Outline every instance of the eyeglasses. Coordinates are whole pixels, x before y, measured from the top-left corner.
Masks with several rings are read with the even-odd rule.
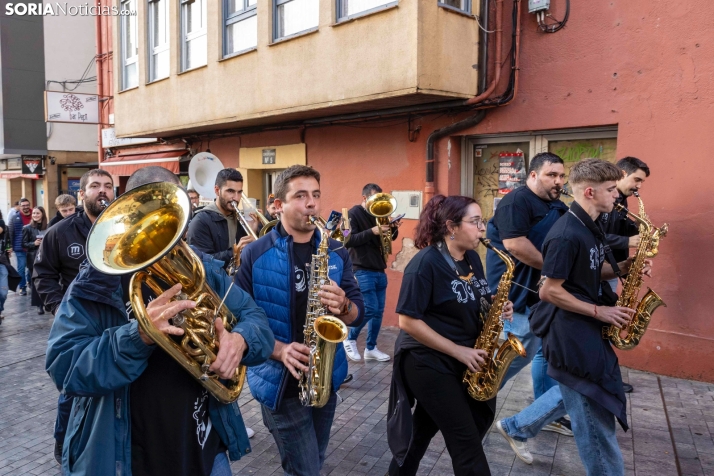
[[[481,218],[477,218],[473,220],[463,220],[464,223],[468,223],[476,226],[480,228],[481,227],[485,226],[485,223],[483,219]]]

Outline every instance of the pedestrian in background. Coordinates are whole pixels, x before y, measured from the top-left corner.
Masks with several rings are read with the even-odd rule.
[[[3,319],[4,304],[6,300],[8,292],[8,271],[7,266],[10,265],[9,256],[6,250],[6,238],[8,234],[6,229],[6,225],[3,219],[2,213],[0,211],[0,325]]]
[[[43,207],[40,206],[33,209],[31,215],[31,222],[23,228],[23,246],[27,251],[27,262],[28,276],[32,276],[35,259],[38,253],[46,230],[48,226],[46,213]],[[31,278],[28,279],[31,296],[31,305],[38,307],[38,314],[44,314],[43,303],[35,287]]]
[[[22,241],[22,231],[24,226],[30,224],[31,220],[31,208],[30,201],[26,198],[21,198],[19,202],[20,204],[20,209],[18,213],[14,214],[9,224],[10,243],[17,260],[17,270],[21,277],[19,285],[20,289],[20,295],[27,296],[26,288],[28,279],[28,275],[26,267],[27,259],[26,254],[26,250],[23,246]]]
[[[55,207],[57,208],[57,212],[55,216],[49,222],[48,227],[50,227],[61,221],[63,219],[74,214],[78,208],[81,209],[81,207],[76,207],[76,199],[74,196],[67,194],[63,194],[58,196],[55,200]]]

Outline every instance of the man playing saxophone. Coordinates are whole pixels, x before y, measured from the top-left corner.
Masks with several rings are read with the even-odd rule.
[[[531,331],[542,339],[543,353],[548,363],[548,375],[559,383],[564,406],[554,413],[559,416],[567,412],[571,417],[574,436],[581,459],[588,475],[624,475],[624,464],[616,436],[616,418],[627,431],[626,403],[618,360],[609,340],[603,338],[602,329],[611,325],[621,328],[631,320],[634,309],[616,305],[617,298],[604,280],[614,277],[620,271],[628,273],[632,260],[616,262],[606,243],[603,231],[595,222],[600,214],[611,212],[618,193],[615,182],[621,178],[621,171],[614,164],[598,159],[586,159],[572,166],[570,178],[575,200],[570,209],[550,230],[543,244],[543,274],[545,280],[540,290],[541,301],[531,315]],[[649,276],[651,261],[646,260],[643,270],[631,270]]]
[[[274,184],[275,204],[281,220],[274,229],[244,249],[241,258],[242,262],[234,281],[250,294],[265,311],[276,339],[271,358],[263,364],[248,371],[248,380],[252,394],[260,402],[264,423],[274,437],[280,454],[282,467],[286,475],[301,476],[319,476],[325,456],[336,405],[336,392],[346,377],[348,365],[343,346],[337,345],[332,371],[332,386],[329,398],[324,406],[304,406],[299,399],[301,373],[308,371],[310,349],[304,343],[304,327],[306,320],[310,290],[308,273],[321,238],[310,218],[320,215],[320,174],[310,167],[295,164],[279,174]],[[330,313],[348,325],[360,325],[364,312],[363,299],[352,272],[352,264],[348,254],[340,242],[329,238],[327,254],[327,271],[329,281],[322,285],[318,294],[320,301]]]
[[[439,430],[444,438],[456,476],[486,476],[491,474],[481,443],[494,420],[495,398],[484,401],[471,398],[462,382],[465,371],[477,372],[486,367],[489,356],[485,350],[473,348],[483,330],[481,315],[489,313],[492,292],[486,280],[481,262],[476,252],[485,229],[479,205],[471,197],[437,195],[427,203],[420,217],[416,232],[415,245],[421,249],[406,266],[397,306],[401,331],[396,343],[389,403],[387,428],[388,440],[393,456],[389,469],[389,476],[414,476],[432,439]],[[499,318],[512,319],[514,306],[506,300]],[[413,415],[411,409],[415,399],[416,405]]]
[[[50,333],[46,358],[46,369],[60,392],[75,395],[62,454],[62,474],[67,475],[90,475],[145,476],[161,474],[185,476],[230,474],[229,459],[236,460],[250,451],[248,436],[237,403],[222,404],[153,341],[137,323],[129,292],[131,275],[111,276],[85,263],[60,304]],[[219,349],[210,370],[222,378],[232,378],[239,365],[256,365],[266,361],[275,342],[264,313],[244,291],[230,286],[230,280],[221,268],[223,264],[198,251],[206,276],[206,282],[218,296],[226,295],[225,305],[239,321],[229,333],[220,318],[216,320],[215,328]],[[147,315],[159,332],[169,336],[182,336],[185,329],[172,325],[183,310],[197,308],[196,302],[187,299],[172,300],[182,289],[177,285],[156,296],[148,287],[142,290]],[[180,185],[176,175],[160,167],[146,167],[135,172],[127,181],[127,190],[155,182],[167,182]]]

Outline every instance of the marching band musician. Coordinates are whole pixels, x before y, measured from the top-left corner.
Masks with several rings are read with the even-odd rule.
[[[237,402],[222,405],[195,379],[164,351],[159,349],[134,319],[129,294],[130,275],[110,276],[85,263],[60,304],[50,333],[46,357],[46,369],[61,393],[75,395],[62,454],[62,474],[67,475],[93,475],[144,476],[163,474],[183,476],[222,476],[231,474],[229,459],[237,460],[250,451],[249,441]],[[264,313],[243,290],[230,288],[230,279],[222,269],[222,263],[198,251],[203,264],[207,283],[221,297],[230,289],[224,303],[239,321],[229,333],[219,318],[215,322],[219,350],[210,370],[223,378],[233,377],[239,365],[256,365],[265,362],[273,348],[274,340]],[[196,307],[196,302],[188,300],[169,301],[182,289],[177,285],[154,297],[147,286],[143,294],[147,313],[159,331],[168,336],[181,336],[184,330],[169,323],[182,310]],[[127,181],[127,190],[155,182],[168,182],[181,185],[175,175],[159,166],[138,169]]]
[[[462,382],[465,370],[479,371],[485,363],[486,351],[473,348],[483,326],[480,314],[490,307],[491,293],[480,259],[474,250],[486,231],[479,205],[470,197],[437,195],[428,202],[421,214],[416,233],[415,245],[422,250],[407,264],[397,306],[401,331],[395,346],[395,355],[389,403],[387,431],[389,445],[393,455],[389,470],[390,476],[415,475],[433,436],[441,431],[451,458],[455,476],[491,474],[481,443],[494,418],[495,398],[484,402],[470,398]],[[512,319],[512,303],[507,302],[503,311],[503,319]],[[416,405],[413,415],[410,411],[415,399]]]
[[[218,173],[215,182],[215,188],[216,198],[213,203],[197,210],[189,226],[187,237],[188,244],[224,263],[224,267],[228,265],[234,254],[233,244],[237,243],[240,251],[253,240],[238,222],[235,209],[230,202],[240,203],[243,190],[243,176],[237,169],[225,168]],[[255,218],[250,224],[254,232],[259,232],[259,221]]]
[[[360,287],[365,303],[365,317],[360,327],[351,327],[348,338],[344,341],[345,350],[349,359],[355,361],[361,360],[356,341],[362,329],[367,326],[366,348],[364,354],[365,360],[375,360],[385,362],[390,360],[390,356],[377,348],[377,340],[382,321],[385,303],[387,285],[386,266],[380,235],[381,231],[392,232],[392,240],[396,239],[398,231],[394,225],[375,225],[375,217],[369,214],[365,207],[367,198],[376,193],[381,193],[382,189],[377,184],[369,183],[362,189],[362,204],[353,206],[349,211],[350,230],[349,239],[345,244],[349,251],[353,266],[354,273]]]
[[[343,347],[337,344],[332,373],[332,390],[327,404],[320,408],[302,405],[299,398],[299,372],[306,372],[310,350],[304,343],[304,326],[306,319],[310,278],[308,272],[320,237],[314,224],[308,223],[309,217],[320,215],[320,174],[312,168],[302,165],[293,165],[279,174],[274,184],[275,204],[281,220],[273,230],[245,248],[241,256],[241,264],[234,281],[255,299],[256,303],[264,309],[276,338],[275,347],[270,358],[262,365],[248,370],[248,380],[252,395],[261,403],[263,422],[275,439],[285,476],[318,476],[324,462],[336,405],[336,391],[346,378],[348,365]],[[363,300],[352,271],[352,264],[348,254],[340,242],[329,239],[329,271],[330,283],[322,285],[319,294],[322,303],[328,311],[348,325],[359,325],[364,313]]]
[[[535,308],[531,317],[531,328],[536,335],[542,338],[543,353],[548,363],[548,375],[558,382],[564,405],[560,414],[569,413],[578,452],[588,475],[616,476],[624,474],[623,458],[616,436],[616,418],[627,431],[626,402],[618,360],[609,340],[603,338],[602,328],[611,325],[621,328],[631,320],[634,309],[616,306],[617,297],[605,280],[615,277],[619,269],[626,273],[632,263],[631,259],[617,263],[606,243],[603,231],[595,221],[601,213],[610,213],[618,194],[616,183],[623,174],[614,164],[598,159],[586,159],[572,166],[569,177],[575,200],[570,209],[550,230],[543,244],[543,274],[545,280],[540,290],[541,303]],[[651,275],[651,261],[645,260],[644,275]]]

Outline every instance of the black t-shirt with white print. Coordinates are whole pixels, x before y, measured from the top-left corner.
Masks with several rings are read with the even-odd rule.
[[[563,288],[580,299],[593,304],[597,304],[600,293],[601,271],[605,257],[603,244],[598,242],[592,233],[574,213],[568,212],[552,227],[547,236],[542,248],[544,260],[542,271],[542,275],[553,279],[564,279]]]
[[[133,476],[151,476],[161,474],[180,476],[210,475],[216,455],[227,450],[217,433],[213,430],[208,408],[210,395],[206,389],[202,386],[167,353],[157,347],[149,358],[147,368],[130,386],[131,440],[132,470]],[[121,278],[127,315],[130,320],[135,319],[129,296],[129,275]],[[145,284],[141,289],[146,306],[156,297]],[[183,336],[173,337],[179,343]]]
[[[406,267],[396,311],[401,314],[423,321],[437,333],[458,345],[472,348],[483,327],[480,315],[482,309],[486,312],[491,302],[491,291],[485,278],[481,262],[475,251],[467,251],[464,260],[456,262],[459,277],[454,271],[439,250],[432,245],[418,252]],[[457,360],[438,351],[419,344],[409,352],[423,364],[443,373],[461,375],[467,367]],[[468,276],[473,271],[473,275],[468,282],[461,278]]]
[[[306,243],[293,243],[293,249],[292,258],[294,270],[295,293],[294,314],[295,318],[292,325],[293,342],[304,343],[304,326],[306,319],[308,300],[308,290],[310,265],[312,260],[313,246],[311,242]],[[289,372],[284,394],[284,398],[297,398],[299,394],[299,388],[298,381]]]

